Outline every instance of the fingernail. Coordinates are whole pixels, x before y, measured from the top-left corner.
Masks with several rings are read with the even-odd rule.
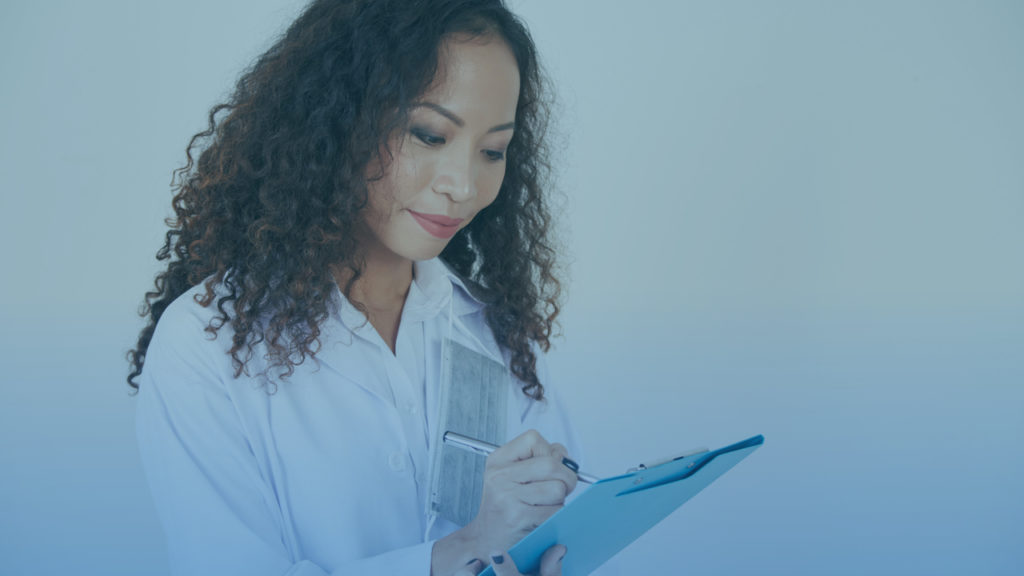
[[[466,566],[468,566],[480,561],[479,559],[475,558],[474,558],[467,562]]]
[[[578,464],[574,461],[566,457],[562,458],[562,463],[567,467],[574,472],[578,472],[579,468]]]
[[[494,564],[503,564],[504,560],[503,554],[499,555],[492,555],[491,557]]]

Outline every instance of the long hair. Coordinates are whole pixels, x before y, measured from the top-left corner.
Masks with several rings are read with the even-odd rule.
[[[492,36],[508,43],[521,73],[514,134],[506,152],[506,173],[496,200],[450,240],[440,257],[457,273],[482,288],[487,297],[486,320],[498,343],[510,352],[512,372],[523,382],[523,393],[540,400],[545,392],[537,377],[534,344],[548,350],[561,294],[554,245],[548,230],[552,220],[546,195],[550,172],[545,136],[549,117],[549,101],[534,44],[525,26],[498,0],[314,0],[275,44],[243,73],[229,99],[210,109],[207,129],[194,135],[186,148],[187,163],[174,174],[173,217],[156,259],[168,262],[147,294],[140,313],[149,318],[128,358],[131,368],[127,383],[136,390],[154,328],[170,302],[203,281],[206,294],[196,299],[202,306],[217,306],[217,314],[206,329],[213,335],[229,323],[233,339],[230,350],[236,378],[246,372],[256,346],[265,345],[269,365],[286,378],[320,347],[320,326],[329,316],[329,302],[338,288],[329,270],[342,265],[356,273],[342,290],[347,296],[361,269],[355,232],[367,202],[366,168],[387,148],[388,135],[405,127],[411,105],[428,88],[437,73],[440,45],[450,35]]]

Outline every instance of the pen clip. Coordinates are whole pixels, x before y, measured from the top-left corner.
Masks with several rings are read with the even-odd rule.
[[[708,448],[704,447],[700,447],[675,456],[647,463],[642,463],[635,467],[631,468],[626,471],[627,474],[647,470],[666,463],[671,462],[692,456],[703,454],[708,452]]]

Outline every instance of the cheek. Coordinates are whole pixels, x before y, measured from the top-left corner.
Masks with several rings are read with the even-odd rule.
[[[409,201],[415,194],[418,184],[418,176],[420,172],[415,162],[405,161],[397,155],[380,179],[370,183],[368,190],[368,199],[369,207],[380,221],[387,221]]]
[[[393,183],[391,178],[386,174],[385,177],[369,183],[367,189],[367,206],[364,212],[368,221],[372,224],[381,224],[386,222],[389,218],[394,204]]]
[[[389,173],[392,183],[393,197],[398,204],[404,205],[425,191],[430,190],[431,180],[435,172],[434,159],[422,150],[407,143],[402,149],[398,151]]]
[[[495,173],[486,175],[478,185],[477,207],[477,211],[487,207],[496,200],[503,182],[505,170],[494,170]]]
[[[379,210],[389,214],[401,206],[422,187],[422,177],[428,172],[424,168],[422,159],[418,158],[415,149],[410,150],[400,142],[394,140],[391,144],[392,155],[389,161],[382,171],[378,170],[379,179],[369,184],[369,203]],[[381,150],[381,156],[386,157],[388,152]]]

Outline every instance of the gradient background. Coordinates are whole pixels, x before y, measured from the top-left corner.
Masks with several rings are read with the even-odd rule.
[[[550,359],[588,449],[583,468],[602,475],[695,446],[717,447],[761,432],[766,445],[623,553],[622,562],[633,574],[1024,574],[1024,261],[1024,3],[1015,1],[655,2],[521,0],[513,3],[531,27],[560,94],[561,187],[565,190],[572,278],[562,338]],[[0,7],[0,245],[4,246],[0,418],[0,575],[167,574],[162,535],[139,464],[123,356],[142,326],[134,311],[151,282],[169,204],[171,171],[183,162],[183,147],[240,72],[299,11],[298,0],[29,2],[7,0]]]

